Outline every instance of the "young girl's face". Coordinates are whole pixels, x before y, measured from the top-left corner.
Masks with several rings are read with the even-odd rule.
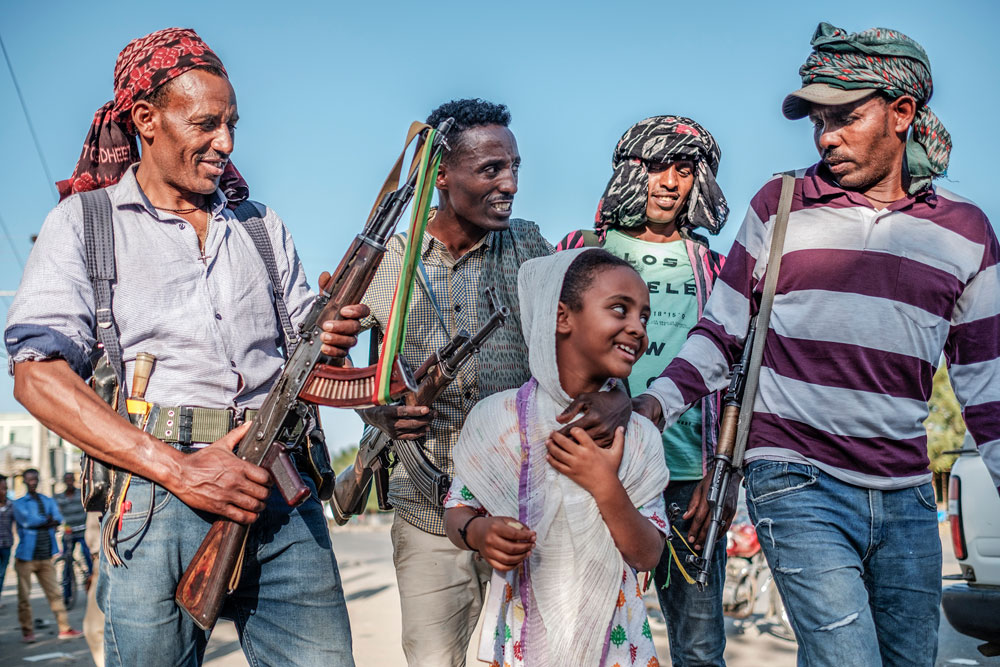
[[[581,365],[578,370],[593,379],[627,378],[633,365],[647,349],[646,325],[650,312],[648,287],[633,269],[621,266],[598,268],[588,289],[583,293],[582,308],[576,312],[563,303],[559,303],[558,333],[564,335],[565,347],[573,350],[573,363]]]

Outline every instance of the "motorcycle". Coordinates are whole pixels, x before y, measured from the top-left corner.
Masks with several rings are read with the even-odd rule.
[[[723,592],[723,613],[736,621],[736,627],[742,631],[747,625],[754,625],[779,638],[790,641],[796,641],[790,621],[763,553],[754,527],[750,521],[745,505],[744,492],[741,487],[737,512],[727,532],[727,552],[726,579]]]

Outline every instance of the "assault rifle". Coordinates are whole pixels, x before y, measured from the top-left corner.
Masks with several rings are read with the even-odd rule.
[[[302,503],[310,494],[290,456],[296,428],[307,415],[310,402],[338,406],[361,407],[372,404],[375,382],[375,368],[341,368],[342,361],[330,359],[321,353],[321,326],[324,321],[343,319],[340,313],[342,307],[360,302],[380,263],[389,238],[418,184],[417,158],[403,187],[396,188],[403,158],[401,154],[362,232],[354,240],[329,281],[324,285],[299,329],[299,339],[282,372],[254,418],[254,425],[234,450],[241,459],[268,469],[277,488],[290,506]],[[223,518],[217,518],[180,580],[175,596],[176,603],[205,631],[213,627],[226,596],[238,586],[243,552],[249,527]],[[445,148],[444,137],[454,120],[450,118],[440,124],[430,143],[416,150],[431,150],[431,165]],[[389,390],[390,396],[399,396],[408,388],[417,389],[398,359]],[[429,126],[413,124],[407,142],[420,134],[426,139]]]
[[[430,461],[423,450],[422,441],[404,440],[392,440],[377,428],[370,426],[365,429],[355,462],[337,476],[331,501],[335,522],[343,526],[351,516],[363,513],[374,480],[379,508],[384,510],[392,509],[388,499],[388,477],[391,464],[391,452],[401,462],[418,491],[429,501],[438,506],[442,505],[450,483],[449,478]],[[508,308],[497,302],[491,290],[487,288],[483,295],[489,299],[491,316],[473,336],[461,329],[452,340],[431,355],[414,374],[417,389],[404,393],[403,404],[409,406],[430,406],[457,375],[460,368],[503,323],[510,313]]]
[[[724,405],[717,450],[713,460],[712,476],[707,501],[712,512],[702,556],[688,555],[687,560],[697,571],[695,579],[700,591],[707,585],[708,573],[718,535],[723,526],[724,502],[733,481],[733,473],[742,467],[759,379],[761,366],[783,253],[784,241],[794,193],[795,177],[791,171],[782,174],[782,183],[777,210],[772,228],[762,296],[757,314],[750,321],[740,362],[733,367],[729,388],[724,397]]]
[[[695,582],[702,591],[708,583],[709,570],[719,534],[723,527],[724,502],[734,481],[734,471],[738,471],[742,465],[745,448],[737,448],[737,433],[741,410],[752,411],[752,405],[742,406],[746,386],[747,374],[756,331],[756,316],[750,322],[744,347],[739,362],[732,367],[729,386],[723,400],[724,404],[717,448],[714,456],[707,501],[710,509],[710,521],[702,555],[688,554],[685,559],[695,570]]]

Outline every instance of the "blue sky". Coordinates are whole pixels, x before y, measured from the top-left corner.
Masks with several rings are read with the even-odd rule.
[[[553,242],[572,229],[589,226],[609,175],[612,147],[628,125],[653,114],[674,113],[694,117],[715,135],[723,150],[719,180],[734,213],[712,245],[727,252],[751,196],[773,172],[808,165],[816,160],[807,121],[787,122],[778,111],[783,96],[799,86],[797,70],[808,54],[811,32],[824,20],[853,32],[877,25],[895,28],[918,40],[929,53],[936,85],[931,105],[954,137],[950,172],[941,184],[978,203],[993,220],[1000,220],[1000,192],[992,169],[1000,143],[994,128],[1000,93],[995,30],[1000,11],[997,2],[841,1],[827,4],[796,2],[577,2],[572,4],[512,1],[492,3],[195,2],[175,0],[165,3],[114,3],[88,2],[4,3],[0,6],[0,30],[38,137],[42,155],[56,181],[71,174],[94,111],[112,97],[112,71],[117,53],[130,39],[170,25],[195,28],[226,63],[238,96],[240,119],[234,161],[250,184],[252,197],[273,206],[291,229],[310,277],[335,266],[362,222],[412,120],[423,119],[432,108],[449,99],[478,96],[509,105],[523,163],[514,215],[536,221]],[[0,290],[16,289],[30,240],[55,201],[6,68],[0,65],[0,213],[13,241],[0,236]],[[331,445],[356,441],[359,430],[355,416],[327,411]],[[20,410],[11,395],[12,381],[0,376],[0,412]],[[5,318],[8,301],[0,297],[0,312]]]

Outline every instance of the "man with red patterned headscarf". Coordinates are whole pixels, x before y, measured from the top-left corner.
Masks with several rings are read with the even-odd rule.
[[[221,61],[193,30],[167,29],[133,41],[119,55],[115,70],[115,97],[98,111],[73,176],[58,185],[63,198],[44,223],[8,317],[5,338],[17,399],[43,423],[94,457],[133,474],[118,511],[106,515],[97,598],[105,616],[105,662],[109,665],[200,664],[208,637],[173,602],[177,582],[217,515],[252,526],[245,549],[240,582],[221,612],[237,622],[244,650],[254,663],[353,665],[349,624],[342,588],[322,509],[316,495],[292,509],[270,487],[269,473],[234,456],[233,449],[248,428],[231,426],[260,405],[280,371],[289,341],[282,336],[305,316],[314,298],[286,227],[272,209],[254,203],[273,256],[268,260],[232,209],[249,196],[248,188],[230,162],[238,114],[235,94]],[[144,399],[159,407],[159,417],[143,431],[124,420],[84,383],[102,356],[112,364],[123,363],[122,382],[133,376],[137,354],[146,352],[157,358]],[[88,260],[81,192],[104,187],[112,217],[116,279],[110,315],[94,306],[99,283]],[[366,307],[350,306],[342,310],[344,321],[324,323],[324,353],[342,357],[353,343]],[[117,339],[120,359],[104,343]]]

